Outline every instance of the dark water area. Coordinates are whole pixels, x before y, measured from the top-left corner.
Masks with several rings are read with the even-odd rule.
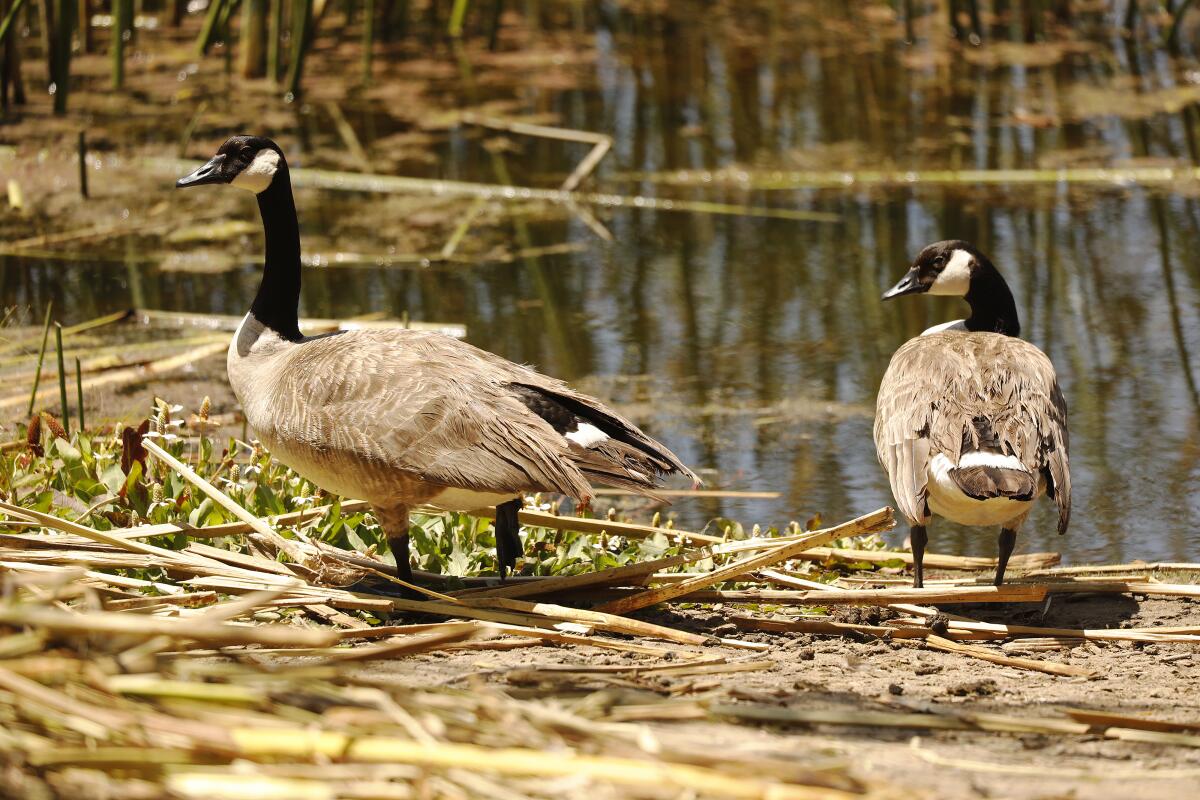
[[[751,180],[769,170],[999,170],[1151,164],[1196,165],[1200,74],[1192,63],[1119,38],[1107,26],[1082,20],[1069,44],[986,45],[969,58],[921,29],[917,45],[905,44],[899,22],[852,17],[833,4],[753,5],[736,18],[677,3],[669,13],[632,15],[603,4],[575,41],[590,55],[562,68],[562,81],[540,83],[497,66],[473,64],[469,82],[451,53],[456,75],[433,83],[441,103],[452,107],[498,98],[511,102],[513,114],[553,114],[563,127],[609,133],[615,145],[592,179],[604,191],[818,211],[838,216],[827,223],[622,208],[600,213],[614,240],[603,242],[579,218],[512,215],[492,232],[520,247],[576,246],[570,251],[503,262],[306,268],[302,312],[311,316],[348,316],[376,311],[467,325],[469,341],[625,403],[715,488],[780,492],[778,499],[695,499],[676,504],[680,525],[697,528],[717,516],[777,527],[818,514],[839,521],[893,502],[870,440],[875,392],[892,351],[931,324],[966,316],[964,303],[924,298],[878,301],[923,245],[944,238],[967,238],[991,256],[1014,290],[1025,336],[1051,355],[1070,407],[1074,515],[1066,537],[1055,535],[1053,503],[1043,500],[1025,527],[1017,551],[1058,550],[1071,562],[1147,559],[1196,560],[1200,548],[1200,360],[1200,207],[1195,184],[1079,186],[1061,181],[988,186],[920,181],[898,187],[754,189],[725,186],[720,175],[685,187],[664,184],[661,172],[745,169]],[[0,302],[40,307],[49,299],[81,320],[136,302],[158,308],[243,314],[257,282],[258,239],[250,239],[237,269],[213,275],[164,271],[131,248],[127,262],[0,257]],[[499,160],[469,128],[453,128],[439,138],[425,176],[498,183],[500,163],[513,184],[554,187],[588,150],[586,145],[513,136]],[[301,188],[303,236],[336,239],[356,207],[387,200]],[[991,555],[996,533],[936,522],[930,534],[936,551]],[[385,102],[362,101],[349,121],[380,138],[407,127]],[[386,252],[387,230],[357,230],[355,250]],[[320,141],[294,130],[297,162],[319,161]]]

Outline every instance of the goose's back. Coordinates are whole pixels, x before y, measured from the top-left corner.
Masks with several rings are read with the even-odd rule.
[[[963,450],[980,446],[979,430],[990,430],[1002,452],[1014,456],[1034,475],[1046,469],[1060,512],[1060,527],[1065,528],[1070,506],[1067,409],[1052,363],[1040,349],[1025,340],[993,333],[945,332],[919,336],[905,343],[893,355],[880,386],[873,434],[879,459],[887,470],[901,511],[911,519],[920,519],[929,460],[939,452],[957,465]]]

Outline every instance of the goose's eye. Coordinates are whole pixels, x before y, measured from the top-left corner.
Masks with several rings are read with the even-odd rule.
[[[945,264],[945,259],[943,256],[939,256],[934,259],[933,263],[933,267],[938,270],[942,269]]]

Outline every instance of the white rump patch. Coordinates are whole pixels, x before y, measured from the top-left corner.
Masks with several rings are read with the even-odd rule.
[[[957,249],[952,252],[950,260],[928,290],[928,294],[950,296],[965,296],[969,289],[971,273],[970,268],[973,256],[965,250]]]
[[[602,431],[596,427],[588,423],[579,424],[575,431],[564,434],[564,438],[574,442],[585,448],[590,448],[610,438]]]
[[[933,326],[922,332],[921,336],[947,331],[966,331],[965,320],[959,319]]]
[[[1029,472],[1016,456],[984,451],[973,451],[963,454],[960,458],[958,465],[961,469],[976,466],[986,466]]]
[[[232,185],[249,190],[257,194],[269,187],[278,168],[280,154],[271,148],[262,148],[250,164],[233,179]]]
[[[951,478],[950,472],[957,467],[976,466],[985,463],[997,467],[1025,469],[1014,457],[991,453],[973,452],[963,456],[957,466],[943,454],[937,453],[931,458],[928,469],[927,500],[930,510],[940,516],[965,525],[985,526],[996,525],[1016,526],[1032,505],[1033,500],[1024,501],[1003,497],[980,500],[966,495]],[[1006,461],[984,461],[985,456]]]

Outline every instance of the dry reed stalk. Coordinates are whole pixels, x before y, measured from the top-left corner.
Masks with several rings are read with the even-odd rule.
[[[188,544],[184,551],[249,569],[254,571],[267,572],[291,578],[295,577],[293,573],[280,563],[263,557],[231,551],[213,547],[200,543],[193,542]]]
[[[688,656],[694,654],[675,648],[665,648],[613,639],[510,625],[501,624],[494,626],[502,633],[535,638],[545,642],[605,649],[652,657],[677,656]]]
[[[0,511],[22,518],[31,519],[44,526],[75,535],[125,551],[153,557],[163,566],[175,564],[228,571],[230,568],[220,562],[204,557],[182,552],[168,550],[140,542],[125,539],[38,511],[19,507],[0,501]]]
[[[173,577],[184,576],[238,578],[258,579],[263,573],[225,564],[214,559],[200,562],[166,561],[153,556],[119,552],[107,552],[93,549],[71,550],[7,550],[0,547],[0,561],[13,568],[56,568],[65,569],[82,566],[104,569],[144,569],[161,568]],[[286,585],[287,579],[281,577],[275,580],[275,585]],[[188,555],[188,550],[170,552],[179,552]]]
[[[876,551],[830,548],[814,548],[799,557],[806,560],[823,561],[832,558],[871,563],[880,563],[900,561],[910,566],[913,562],[912,552],[903,551]],[[996,569],[997,561],[993,558],[965,557],[933,553],[926,553],[924,557],[924,566],[931,569],[979,571]],[[1013,556],[1009,562],[1009,568],[1020,571],[1037,568],[1061,562],[1061,555],[1057,553],[1032,553]],[[1026,577],[1039,573],[1027,573]]]
[[[337,608],[386,612],[392,608],[392,599],[323,586],[315,586],[299,583],[282,587],[286,590],[284,599],[294,600],[294,606],[305,606],[313,604],[324,604]],[[187,586],[198,589],[215,589],[223,593],[236,594],[282,588],[279,583],[236,577],[213,576],[190,579],[182,582]]]
[[[311,630],[282,625],[249,626],[219,623],[208,623],[193,619],[172,619],[104,612],[70,613],[48,608],[0,606],[0,623],[35,627],[58,633],[82,635],[101,634],[145,638],[164,635],[179,640],[227,644],[258,644],[274,646],[323,647],[336,643],[339,639],[334,631]]]
[[[635,610],[676,598],[724,581],[731,580],[745,574],[789,559],[811,547],[821,545],[840,538],[879,532],[890,529],[895,524],[892,508],[886,507],[830,529],[814,532],[799,540],[775,548],[765,553],[745,559],[688,580],[676,584],[655,588],[599,606],[597,610],[616,614]]]
[[[1126,564],[1061,567],[1041,570],[1026,574],[1026,578],[1072,575],[1083,575],[1146,571],[1200,571],[1200,563],[1190,562],[1131,562]]]
[[[774,570],[765,569],[759,571],[759,575],[773,583],[786,586],[825,592],[836,591],[835,587],[825,584],[800,578]],[[889,608],[918,616],[927,618],[941,615],[951,620],[974,621],[966,617],[950,614],[945,614],[934,608],[906,603],[896,603],[888,606]]]
[[[1128,742],[1135,742],[1160,745],[1184,746],[1196,748],[1200,748],[1200,735],[1180,733],[1170,733],[1138,729],[1110,728],[1105,731],[1106,737]]]
[[[449,645],[472,641],[489,639],[495,635],[495,629],[470,623],[444,623],[440,629],[427,634],[398,638],[393,641],[375,646],[355,648],[332,653],[321,663],[339,663],[409,656],[425,652],[444,649]]]
[[[689,652],[674,648],[670,649],[642,644],[637,644],[614,639],[585,636],[538,628],[498,623],[484,623],[476,621],[470,624],[487,626],[501,633],[531,638],[547,642],[608,649],[656,657],[661,657],[671,654],[689,656]],[[343,640],[370,638],[380,638],[395,635],[407,635],[426,632],[437,629],[447,623],[368,627],[354,630],[338,631]]]
[[[1110,712],[1068,708],[1063,711],[1074,720],[1098,728],[1111,728],[1134,729],[1159,732],[1200,732],[1200,722],[1179,722],[1151,719]]]
[[[739,628],[772,632],[797,632],[846,636],[853,634],[864,634],[880,638],[895,639],[912,639],[925,638],[931,634],[930,629],[923,627],[894,627],[883,625],[869,625],[837,622],[826,620],[789,619],[783,620],[735,615],[730,618]],[[947,637],[956,640],[992,640],[1002,638],[1004,636],[983,632],[950,632]]]
[[[313,560],[301,547],[299,543],[287,540],[263,521],[252,514],[194,471],[149,439],[143,437],[142,444],[148,452],[163,462],[190,483],[197,487],[220,506],[250,526],[273,546],[285,553],[295,562],[303,566],[309,566]]]
[[[1169,584],[1150,581],[1106,581],[1102,582],[1083,579],[1074,581],[1049,583],[1044,585],[1050,593],[1142,594],[1152,596],[1200,598],[1200,585],[1190,584]]]
[[[715,544],[724,541],[722,537],[668,528],[664,528],[602,519],[561,516],[538,511],[522,509],[519,513],[519,521],[525,525],[593,534],[604,534],[632,539],[645,539],[657,535],[704,544]],[[493,508],[474,510],[471,515],[494,520],[495,512]]]
[[[1091,670],[1078,666],[1005,656],[979,646],[962,644],[931,633],[925,640],[927,645],[936,649],[965,655],[998,664],[1047,673],[1052,675],[1076,677],[1089,677],[1094,674]]]
[[[658,570],[678,566],[700,560],[711,555],[708,551],[700,550],[645,562],[641,562],[579,575],[552,577],[526,582],[474,589],[462,590],[453,594],[463,600],[485,598],[512,598],[573,591],[578,589],[617,584],[627,581],[636,583],[641,578]]]
[[[35,703],[60,714],[86,721],[91,729],[85,733],[100,739],[110,739],[118,730],[135,722],[132,716],[115,709],[98,708],[43,685],[36,681],[13,672],[0,665],[0,688],[18,695],[26,701]]]
[[[682,602],[714,602],[803,605],[851,605],[892,606],[912,602],[957,604],[964,603],[1041,602],[1047,594],[1045,586],[1008,584],[1004,586],[960,587],[928,587],[920,589],[909,587],[877,589],[844,590],[831,587],[830,591],[742,590],[692,592],[676,598]]]
[[[1043,637],[1037,638],[1031,637],[1001,644],[1000,649],[1007,654],[1015,654],[1037,652],[1049,652],[1074,649],[1085,644],[1087,640],[1080,638],[1058,637]],[[946,637],[956,640],[961,640],[960,636],[951,635]]]
[[[1200,642],[1200,626],[1189,626],[1117,629],[1076,629],[987,623],[971,620],[949,620],[947,624],[947,629],[953,631],[994,633],[1006,637],[1021,637],[1025,636],[1075,638],[1102,641],[1183,642]],[[895,620],[898,625],[905,620]]]
[[[135,611],[143,609],[149,606],[160,605],[179,606],[193,608],[217,603],[218,597],[216,592],[207,591],[174,595],[108,600],[104,602],[104,611]]]
[[[702,645],[712,641],[712,637],[677,630],[669,627],[632,619],[597,610],[586,610],[546,603],[536,603],[500,598],[484,598],[479,600],[467,599],[465,603],[473,607],[485,607],[500,608],[530,614],[538,614],[557,619],[585,624],[603,630],[637,636],[651,636],[685,644]],[[749,649],[761,649],[759,644],[721,639],[722,644]]]
[[[217,538],[248,533],[256,529],[250,524],[243,521],[197,528],[187,525],[171,523],[133,527],[110,531],[115,537],[136,539],[184,532],[190,538]],[[323,505],[285,514],[260,518],[266,523],[274,527],[291,527],[320,517],[333,507],[331,505]],[[341,503],[341,511],[349,513],[370,509],[367,501],[347,500]],[[387,567],[381,563],[379,567]]]
[[[513,776],[586,778],[626,786],[663,787],[751,800],[851,800],[856,796],[848,792],[827,788],[769,783],[748,776],[731,776],[710,768],[677,763],[605,756],[590,756],[565,751],[548,758],[545,752],[530,748],[493,748],[468,744],[420,743],[407,739],[379,736],[352,736],[334,732],[318,734],[297,730],[235,728],[230,732],[244,755],[250,758],[307,757],[329,757],[351,762],[412,764],[433,769],[465,768],[471,771]]]

